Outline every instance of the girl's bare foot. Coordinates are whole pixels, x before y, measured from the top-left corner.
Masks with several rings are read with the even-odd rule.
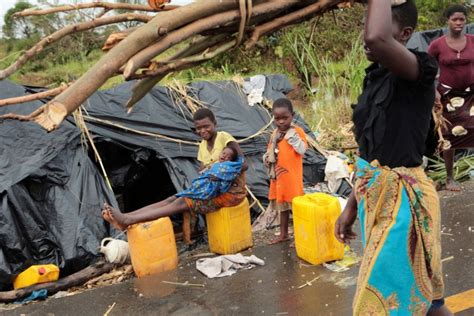
[[[277,244],[283,242],[289,241],[290,240],[288,236],[280,235],[280,236],[268,242],[268,245],[272,245]]]
[[[120,212],[120,211],[116,210],[109,205],[104,203],[104,207],[102,211],[102,215],[104,219],[117,229],[122,231],[127,229],[128,225],[125,221],[125,215]]]

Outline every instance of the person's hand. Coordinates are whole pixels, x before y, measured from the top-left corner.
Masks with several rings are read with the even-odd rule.
[[[218,181],[219,180],[216,176],[212,175],[210,175],[210,180],[213,181]]]
[[[351,240],[355,239],[357,235],[353,232],[352,227],[357,217],[357,207],[355,199],[351,196],[344,210],[338,218],[335,225],[335,235],[336,239],[342,243],[349,244]]]

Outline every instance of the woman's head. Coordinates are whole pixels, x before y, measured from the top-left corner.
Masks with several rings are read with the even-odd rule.
[[[236,149],[234,147],[226,146],[222,151],[220,154],[219,158],[219,162],[230,161],[236,161],[238,157],[238,153]]]
[[[290,100],[283,98],[275,100],[272,107],[272,111],[277,128],[281,131],[287,131],[290,127],[293,120],[294,113],[292,104]]]
[[[445,17],[446,15],[449,30],[451,33],[458,34],[462,32],[467,22],[468,11],[466,7],[462,5],[458,4],[453,4],[448,7],[445,12]]]
[[[217,134],[216,125],[217,125],[215,117],[212,111],[206,108],[201,108],[196,111],[193,115],[193,119],[196,131],[196,132],[201,138],[205,140],[209,140],[213,138]]]

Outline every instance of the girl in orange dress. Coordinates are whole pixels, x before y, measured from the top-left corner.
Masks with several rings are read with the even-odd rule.
[[[294,113],[292,103],[286,99],[278,99],[273,103],[272,111],[277,129],[275,129],[272,135],[266,152],[264,156],[264,162],[267,168],[270,179],[269,199],[271,207],[280,213],[280,233],[279,237],[269,243],[274,244],[288,240],[288,231],[289,213],[291,209],[291,203],[293,198],[304,194],[303,189],[303,157],[307,147],[306,135],[302,128],[292,125]]]

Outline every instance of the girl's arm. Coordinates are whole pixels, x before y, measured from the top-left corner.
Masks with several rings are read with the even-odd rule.
[[[416,81],[419,77],[419,68],[416,56],[398,41],[407,42],[411,34],[410,28],[405,28],[394,34],[393,25],[392,26],[391,0],[368,0],[368,5],[364,33],[364,41],[375,61],[384,66],[397,76],[410,81]],[[398,37],[398,40],[394,38],[394,35]]]

